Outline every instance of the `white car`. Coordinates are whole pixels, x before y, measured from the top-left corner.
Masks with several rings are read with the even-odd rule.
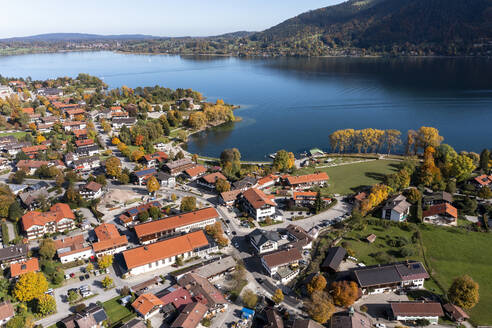
[[[375,327],[380,328],[386,328],[386,325],[381,323],[377,323],[376,325],[375,323]]]

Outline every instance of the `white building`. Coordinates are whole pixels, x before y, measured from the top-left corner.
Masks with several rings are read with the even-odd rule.
[[[75,227],[75,216],[69,206],[63,203],[57,203],[51,207],[49,212],[43,212],[31,211],[25,214],[22,218],[22,225],[28,239],[33,239],[43,237],[45,234],[50,233],[61,232],[71,230]]]
[[[436,302],[396,302],[391,304],[391,309],[393,314],[393,318],[398,321],[406,321],[427,320],[434,325],[438,324],[439,317],[445,316],[441,304]]]
[[[264,192],[260,190],[255,188],[251,188],[243,193],[242,198],[242,202],[245,208],[250,214],[254,218],[258,221],[263,221],[267,218],[276,219],[282,219],[281,216],[276,216],[277,205],[274,200],[267,196]]]
[[[262,256],[261,261],[262,265],[270,276],[272,277],[277,273],[280,268],[287,267],[294,271],[297,267],[300,260],[302,260],[302,255],[300,251],[296,248],[291,248],[291,249],[276,251]]]
[[[382,213],[382,218],[397,222],[401,222],[405,221],[410,211],[411,204],[406,201],[406,197],[400,194],[389,199],[383,208]]]

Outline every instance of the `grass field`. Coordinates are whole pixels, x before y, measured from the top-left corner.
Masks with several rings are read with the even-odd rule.
[[[465,274],[470,275],[480,286],[480,302],[472,309],[468,311],[473,322],[478,325],[488,325],[492,324],[492,313],[491,309],[492,305],[492,237],[490,234],[474,232],[467,232],[463,230],[453,229],[446,229],[434,227],[426,227],[421,230],[426,254],[434,276],[444,288],[448,288],[455,277]]]
[[[19,139],[20,138],[24,137],[25,135],[29,133],[29,132],[22,131],[18,131],[18,132],[0,133],[0,137],[9,136],[11,135]]]
[[[324,171],[330,176],[329,185],[322,190],[326,193],[349,194],[353,193],[358,189],[365,186],[371,186],[380,183],[384,180],[385,175],[396,172],[397,168],[395,167],[401,162],[388,160],[376,160],[368,162],[349,164],[340,166],[317,169],[313,168],[303,168],[298,171],[298,175],[312,173],[315,171]]]
[[[125,318],[125,322],[129,320],[136,315],[132,312],[126,307],[121,305],[118,301],[122,296],[118,296],[103,303],[103,307],[110,320],[113,325],[119,321]]]

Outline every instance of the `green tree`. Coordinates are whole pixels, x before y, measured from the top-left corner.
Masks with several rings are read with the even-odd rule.
[[[24,181],[27,175],[27,173],[23,170],[17,170],[12,176],[11,174],[11,179],[12,183],[17,184],[22,184]]]
[[[29,272],[20,276],[19,280],[16,283],[14,289],[14,295],[19,301],[23,302],[27,302],[39,297],[44,294],[48,288],[48,283],[43,273],[39,272],[37,273],[33,272]]]
[[[103,186],[106,186],[107,185],[107,181],[105,175],[103,174],[99,174],[98,176],[97,174],[95,181]]]
[[[51,239],[43,239],[40,244],[39,251],[40,256],[45,259],[50,260],[52,260],[56,252],[56,247],[54,241]]]
[[[241,168],[241,162],[240,164],[241,154],[237,148],[233,148],[231,149],[227,149],[222,152],[220,156],[220,162],[223,169],[223,173],[228,177],[233,178],[237,177],[240,172]]]
[[[196,198],[192,196],[187,196],[189,197],[183,197],[181,201],[180,210],[182,212],[187,212],[194,211],[196,208]]]
[[[491,153],[490,152],[488,149],[485,149],[481,152],[480,157],[480,168],[486,172],[488,171],[490,164]]]
[[[121,173],[118,177],[118,181],[122,184],[128,184],[130,180],[129,176],[127,174],[123,173]]]
[[[423,222],[423,215],[422,202],[422,198],[418,198],[417,205],[416,213],[417,219],[419,222]]]
[[[121,173],[121,163],[120,159],[114,156],[112,156],[106,160],[105,167],[106,165],[106,171],[109,176],[115,177],[119,177]]]
[[[324,206],[324,201],[321,196],[321,192],[319,190],[316,195],[315,201],[314,204],[314,209],[316,214],[321,212],[323,210]]]
[[[80,295],[74,290],[69,290],[67,298],[69,303],[73,303],[77,301],[79,299]]]
[[[26,328],[26,321],[25,316],[18,314],[16,314],[12,319],[7,322],[6,327],[7,328]]]
[[[471,309],[478,303],[479,299],[479,286],[469,275],[464,275],[459,277],[455,278],[448,291],[448,295],[449,299],[452,303],[461,307],[464,309]]]
[[[463,181],[469,178],[470,174],[472,173],[475,168],[475,166],[472,159],[465,155],[461,154],[453,160],[451,170],[452,175],[458,180],[456,181]]]
[[[151,216],[153,220],[159,219],[161,216],[161,212],[159,208],[154,206],[150,207],[148,213],[149,211],[150,218]]]
[[[243,291],[242,296],[241,298],[243,303],[247,308],[254,309],[256,306],[258,302],[258,296],[254,292],[249,289],[247,289]]]
[[[20,205],[17,201],[15,201],[9,206],[9,210],[8,215],[9,221],[14,222],[14,223],[18,221],[23,214],[23,210]]]
[[[272,300],[277,304],[281,303],[284,299],[284,295],[281,289],[276,289],[272,297]]]
[[[149,212],[147,211],[143,211],[138,214],[137,218],[140,222],[144,222],[148,220],[149,216]]]
[[[229,191],[231,186],[230,187],[230,183],[227,180],[223,179],[218,179],[215,185],[216,191],[220,193]]]
[[[283,172],[288,170],[293,167],[294,163],[294,157],[293,153],[290,153],[284,150],[279,150],[276,154],[273,162],[273,166],[275,169]]]
[[[43,294],[38,297],[37,302],[37,312],[43,316],[56,312],[56,302],[53,296],[47,294]]]

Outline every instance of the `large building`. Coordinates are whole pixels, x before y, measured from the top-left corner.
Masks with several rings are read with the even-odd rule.
[[[263,266],[269,275],[273,277],[274,275],[278,273],[281,268],[287,269],[289,267],[296,267],[301,259],[302,261],[302,255],[300,251],[296,248],[291,248],[291,249],[275,251],[262,256],[261,258],[261,262]]]
[[[437,325],[440,316],[441,318],[444,314],[441,304],[437,302],[396,302],[391,304],[391,310],[393,314],[393,319],[400,321],[406,321],[427,320],[432,324]]]
[[[121,235],[114,224],[104,223],[93,229],[98,239],[98,242],[93,243],[92,247],[93,247],[94,252],[97,256],[108,255],[112,255],[116,253],[119,253],[126,249],[128,242],[126,235]]]
[[[379,294],[384,292],[397,290],[400,289],[422,289],[424,285],[424,280],[430,278],[422,263],[414,261],[407,261],[405,262],[359,268],[354,269],[355,278],[361,289],[364,294]]]
[[[26,260],[29,250],[29,244],[20,244],[3,248],[0,248],[0,268],[3,269],[9,266],[10,264],[20,262]]]
[[[254,218],[258,221],[264,221],[267,217],[275,219],[276,213],[277,205],[273,199],[267,196],[264,192],[260,190],[255,188],[251,188],[242,194],[242,203],[245,208],[250,214]]]
[[[61,232],[75,228],[75,216],[68,204],[58,203],[50,207],[50,211],[44,213],[35,211],[31,211],[25,214],[22,218],[22,225],[28,239],[33,239],[41,237],[48,233]]]
[[[310,188],[313,186],[324,186],[329,179],[328,175],[324,172],[319,172],[321,173],[316,173],[298,176],[288,176],[285,180],[287,185],[294,189],[305,189]]]
[[[136,275],[148,272],[174,264],[179,256],[184,260],[196,256],[201,256],[217,250],[218,248],[215,244],[211,244],[202,230],[200,230],[173,238],[168,239],[151,244],[124,251],[123,256],[129,275]]]
[[[77,235],[75,236],[62,238],[54,241],[57,252],[58,257],[62,263],[66,263],[71,262],[78,260],[83,260],[88,259],[94,255],[92,247],[88,244],[86,244],[83,235]]]
[[[162,219],[140,224],[134,226],[134,229],[139,240],[142,244],[147,244],[155,241],[163,237],[172,235],[178,233],[201,229],[208,225],[214,224],[219,217],[218,212],[213,208],[209,207],[195,211]]]
[[[195,166],[196,164],[189,159],[188,158],[185,158],[181,159],[166,163],[163,167],[163,170],[172,175],[177,175],[186,170]]]

